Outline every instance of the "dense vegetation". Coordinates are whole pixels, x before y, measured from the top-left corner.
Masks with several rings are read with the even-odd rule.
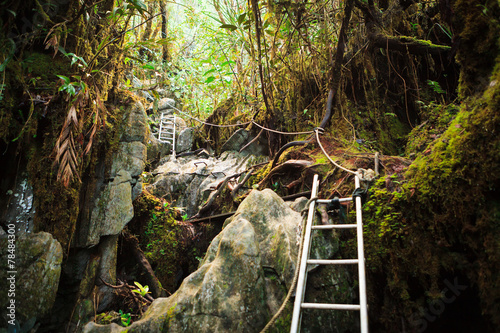
[[[372,328],[383,332],[419,331],[423,326],[438,333],[452,327],[464,331],[467,320],[473,322],[472,330],[494,331],[500,324],[500,240],[499,171],[500,167],[500,51],[500,7],[496,0],[386,0],[244,1],[240,0],[188,1],[95,0],[7,1],[0,3],[0,150],[9,158],[1,170],[7,175],[15,173],[17,165],[26,165],[37,200],[36,230],[51,231],[68,252],[77,225],[82,201],[100,155],[111,153],[116,145],[123,106],[135,99],[134,77],[164,88],[190,115],[218,124],[244,123],[253,120],[266,127],[285,132],[310,131],[321,125],[327,130],[321,139],[331,156],[351,169],[372,167],[375,151],[383,154],[381,176],[372,186],[370,199],[365,206],[369,299]],[[280,159],[299,158],[314,160],[323,176],[322,195],[350,192],[346,174],[331,167],[308,134],[289,136],[262,130],[251,123],[247,128],[267,141],[270,157],[274,157],[281,147],[294,139],[304,143],[284,152]],[[468,288],[431,321],[424,315],[445,296],[445,281],[456,281]],[[235,129],[199,126],[197,145],[211,145],[216,151]],[[285,186],[301,175],[272,179],[275,190],[286,195],[308,186],[304,174],[298,187]],[[270,166],[251,180],[256,184],[263,179]],[[465,314],[458,310],[468,304],[478,308]],[[167,221],[176,218],[160,210]],[[164,280],[175,285],[171,274]],[[144,245],[161,240],[150,238]]]

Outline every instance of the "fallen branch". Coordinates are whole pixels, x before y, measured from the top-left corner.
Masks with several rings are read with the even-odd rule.
[[[312,136],[310,139],[302,141],[293,141],[288,143],[281,147],[279,151],[276,154],[274,158],[272,163],[271,168],[274,169],[282,153],[289,148],[295,146],[300,146],[305,145],[311,142],[312,140]]]
[[[404,53],[409,52],[410,54],[421,55],[431,54],[432,55],[441,55],[450,51],[451,47],[450,46],[434,44],[432,42],[425,40],[420,40],[415,38],[404,36],[392,37],[394,36],[388,36],[378,33],[373,33],[369,35],[369,39],[373,47],[383,48],[395,51],[399,51]]]

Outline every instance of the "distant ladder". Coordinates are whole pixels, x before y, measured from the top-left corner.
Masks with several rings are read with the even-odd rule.
[[[164,143],[169,142],[172,146],[172,156],[175,157],[175,133],[176,129],[175,122],[176,119],[175,114],[171,115],[167,115],[165,112],[161,114],[159,125],[158,138],[159,141]]]
[[[362,216],[361,209],[362,204],[360,195],[355,197],[356,211],[356,224],[313,225],[315,210],[315,204],[327,204],[333,200],[312,200],[309,205],[308,216],[303,243],[296,293],[290,333],[295,333],[300,331],[301,314],[301,309],[342,310],[349,310],[360,311],[360,319],[361,333],[368,333],[368,315],[367,310],[366,287],[363,236]],[[341,304],[319,303],[303,303],[305,293],[307,277],[307,264],[312,265],[335,265],[358,264],[359,294],[360,304]],[[324,230],[327,229],[357,229],[357,241],[358,259],[338,259],[334,260],[314,259],[309,259],[312,230]],[[319,184],[317,173],[314,177],[311,195],[311,199],[317,196]],[[360,180],[356,174],[355,179],[355,187],[360,188]],[[339,199],[340,202],[344,202],[353,201],[352,197]]]

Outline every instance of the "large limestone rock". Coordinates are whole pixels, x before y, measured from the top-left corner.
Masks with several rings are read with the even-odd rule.
[[[241,128],[234,132],[232,136],[225,142],[221,149],[221,152],[230,151],[240,151],[244,147],[246,148],[241,151],[242,154],[246,155],[250,154],[255,155],[266,155],[266,150],[265,146],[260,141],[260,139],[250,143],[253,138],[250,133],[250,132],[243,128]],[[245,145],[250,144],[247,146]]]
[[[7,235],[0,236],[0,280],[3,286],[0,295],[0,327],[7,327],[7,321],[12,319],[7,315],[11,312],[7,308],[11,301],[15,300],[15,318],[21,326],[29,320],[40,319],[49,313],[54,303],[59,283],[63,255],[61,245],[49,233],[41,232],[34,234],[22,234],[15,239],[15,257],[11,259],[8,245],[9,241]],[[9,297],[10,291],[14,294]]]
[[[188,127],[184,129],[179,133],[176,143],[176,153],[180,153],[190,151],[192,148],[194,141],[194,128],[190,127]]]
[[[112,182],[108,183],[101,193],[101,195],[97,201],[96,208],[92,211],[90,231],[87,239],[90,244],[99,244],[100,237],[110,235],[117,235],[123,228],[133,217],[132,193],[131,184],[131,175],[126,171],[120,170]]]
[[[226,177],[236,173],[243,172],[253,165],[263,161],[264,157],[256,157],[252,155],[245,155],[232,151],[222,153],[218,159],[213,157],[203,158],[199,158],[195,156],[182,157],[175,159],[169,158],[152,173],[155,175],[154,183],[146,188],[153,194],[160,197],[166,197],[171,201],[175,201],[175,206],[184,208],[189,217],[197,213],[203,202],[205,202],[215,187]]]
[[[260,332],[270,318],[280,307],[292,282],[295,271],[300,233],[301,215],[286,204],[271,189],[261,191],[253,190],[240,205],[234,216],[226,220],[224,229],[212,242],[198,270],[186,278],[176,293],[170,297],[156,299],[142,318],[126,329],[115,324],[104,326],[90,322],[84,327],[85,332]],[[306,302],[327,303],[355,303],[354,282],[345,266],[318,267],[309,274],[306,296]],[[356,325],[357,313],[344,311],[304,310],[302,332],[334,332],[343,333],[358,329]],[[318,231],[313,238],[311,258],[332,259],[339,247],[333,231]],[[291,310],[289,306],[274,329],[279,332],[289,331]],[[291,205],[300,209],[308,199],[302,199]]]
[[[140,176],[144,169],[147,156],[146,141],[148,133],[147,115],[141,103],[133,103],[124,114],[122,130],[116,151],[109,156],[109,160],[97,171],[95,186],[88,189],[87,195],[92,201],[82,209],[82,218],[77,230],[76,241],[76,247],[88,247],[97,245],[102,236],[117,235],[133,217],[133,210],[132,201],[142,192],[142,182]],[[106,169],[104,165],[110,166]]]
[[[161,98],[158,102],[158,111],[164,111],[162,110],[172,109],[174,106],[175,108],[175,100],[174,100],[170,98]]]
[[[170,297],[155,300],[142,319],[134,323],[129,328],[122,328],[115,324],[108,326],[97,325],[92,322],[86,325],[84,332],[122,332],[126,331],[143,332],[260,332],[285,297],[284,291],[278,292],[269,286],[278,280],[289,286],[292,281],[297,253],[297,232],[302,216],[290,208],[271,190],[258,191],[254,190],[242,203],[234,216],[226,221],[226,225],[222,232],[213,240],[198,270],[185,279],[178,291]],[[274,272],[272,277],[266,275],[264,267]]]
[[[147,157],[146,152],[145,146],[142,142],[138,141],[133,141],[131,142],[120,142],[118,149],[113,158],[110,173],[111,177],[116,177],[120,171],[125,171],[129,173],[131,177],[137,177],[144,171],[146,158]]]

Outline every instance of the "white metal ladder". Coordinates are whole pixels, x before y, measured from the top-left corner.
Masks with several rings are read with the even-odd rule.
[[[356,224],[313,225],[315,210],[315,203],[322,204],[330,203],[333,200],[322,200],[318,199],[310,202],[303,244],[294,306],[290,333],[295,333],[300,331],[301,309],[344,310],[349,310],[360,311],[360,321],[361,333],[368,333],[368,321],[366,291],[365,265],[364,258],[363,232],[361,206],[361,197],[355,196],[356,212]],[[303,303],[305,293],[307,278],[307,264],[326,265],[334,265],[357,264],[359,276],[359,294],[360,304],[341,304],[319,303]],[[311,236],[312,230],[339,229],[350,229],[357,229],[357,241],[358,259],[338,259],[334,260],[316,259],[309,259],[311,243]],[[313,180],[311,199],[317,196],[319,184],[318,175],[316,174]],[[360,180],[356,174],[355,179],[355,187],[360,188]],[[352,201],[353,197],[339,199],[340,202]]]
[[[176,119],[175,114],[171,115],[167,115],[166,112],[161,113],[160,121],[159,123],[158,140],[163,143],[167,142],[171,143],[172,147],[172,154],[175,158],[175,133],[176,129],[175,122]]]

